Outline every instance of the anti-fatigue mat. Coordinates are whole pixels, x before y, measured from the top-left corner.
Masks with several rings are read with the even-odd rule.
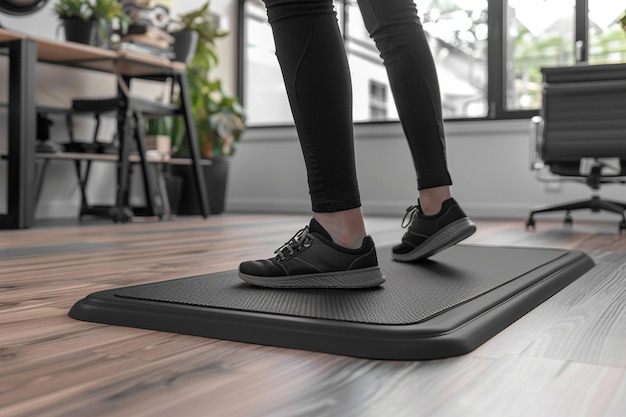
[[[77,302],[69,312],[70,316],[80,320],[276,346],[379,359],[411,360],[432,359],[459,355],[471,351],[570,283],[594,266],[593,261],[583,252],[554,249],[457,245],[421,263],[404,263],[392,261],[389,247],[378,248],[379,262],[387,280],[381,288],[361,290],[300,289],[269,289],[252,286],[238,279],[236,270],[97,292]]]

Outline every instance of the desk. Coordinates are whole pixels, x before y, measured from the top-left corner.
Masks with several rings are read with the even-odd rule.
[[[16,32],[0,29],[0,47],[6,48],[9,61],[8,153],[7,157],[9,182],[7,189],[8,209],[6,214],[0,214],[0,229],[19,229],[31,227],[34,219],[35,203],[35,138],[36,134],[35,69],[37,62],[68,66],[116,74],[119,80],[118,89],[121,100],[118,121],[118,133],[122,136],[117,171],[118,175],[116,199],[116,207],[122,211],[129,162],[128,135],[132,134],[129,129],[130,117],[128,105],[128,91],[123,81],[144,77],[170,77],[180,86],[181,102],[181,113],[185,120],[186,136],[194,168],[194,176],[202,214],[207,218],[209,211],[207,194],[200,164],[200,156],[196,128],[190,108],[187,74],[185,64],[130,51],[116,51],[70,42],[64,42],[35,37]]]

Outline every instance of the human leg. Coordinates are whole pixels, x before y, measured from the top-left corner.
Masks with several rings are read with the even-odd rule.
[[[414,2],[410,0],[358,0],[365,25],[379,50],[385,66],[401,123],[412,155],[416,171],[418,190],[451,185],[452,181],[448,171],[445,150],[445,142],[439,86],[435,64]]]
[[[305,161],[313,212],[332,212],[360,207],[360,203],[354,159],[352,115],[352,97],[351,80],[346,56],[333,5],[331,0],[294,1],[290,0],[264,0],[274,37],[276,52]]]
[[[360,209],[360,199],[355,167],[352,120],[352,96],[350,72],[332,1],[328,0],[300,1],[278,0],[265,0],[268,17],[274,36],[276,50],[305,161],[313,215],[329,232],[337,244],[349,247],[358,247],[366,234]]]
[[[264,0],[274,36],[276,50],[304,157],[313,213],[312,223],[275,252],[277,256],[272,259],[241,263],[239,276],[252,284],[279,287],[323,287],[356,288],[380,285],[384,280],[378,266],[373,241],[366,234],[362,215],[355,166],[352,119],[352,91],[347,59],[332,2],[328,0],[295,1],[290,0]]]
[[[412,261],[426,258],[466,238],[475,231],[475,227],[457,203],[451,197],[450,186],[452,182],[447,166],[443,121],[439,86],[435,64],[414,2],[410,0],[358,0],[365,24],[381,54],[388,76],[401,123],[411,151],[417,176],[418,205],[410,207],[407,212],[409,229],[402,239],[402,243],[391,250],[395,260]]]

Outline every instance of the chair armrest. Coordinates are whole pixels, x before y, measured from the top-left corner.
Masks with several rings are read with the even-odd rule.
[[[530,125],[530,145],[529,149],[530,169],[536,171],[541,170],[544,166],[544,162],[542,159],[543,131],[544,122],[541,116],[535,116],[531,118]]]

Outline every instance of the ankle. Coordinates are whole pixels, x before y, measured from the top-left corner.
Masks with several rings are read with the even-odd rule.
[[[433,215],[437,214],[441,211],[442,203],[451,197],[450,186],[440,186],[442,187],[437,187],[419,190],[419,203],[421,212],[426,215]]]
[[[347,248],[356,249],[361,247],[364,239],[367,235],[362,214],[360,208],[356,208],[342,211],[327,213],[313,213],[313,216],[328,233],[331,237],[334,243],[340,246]]]

